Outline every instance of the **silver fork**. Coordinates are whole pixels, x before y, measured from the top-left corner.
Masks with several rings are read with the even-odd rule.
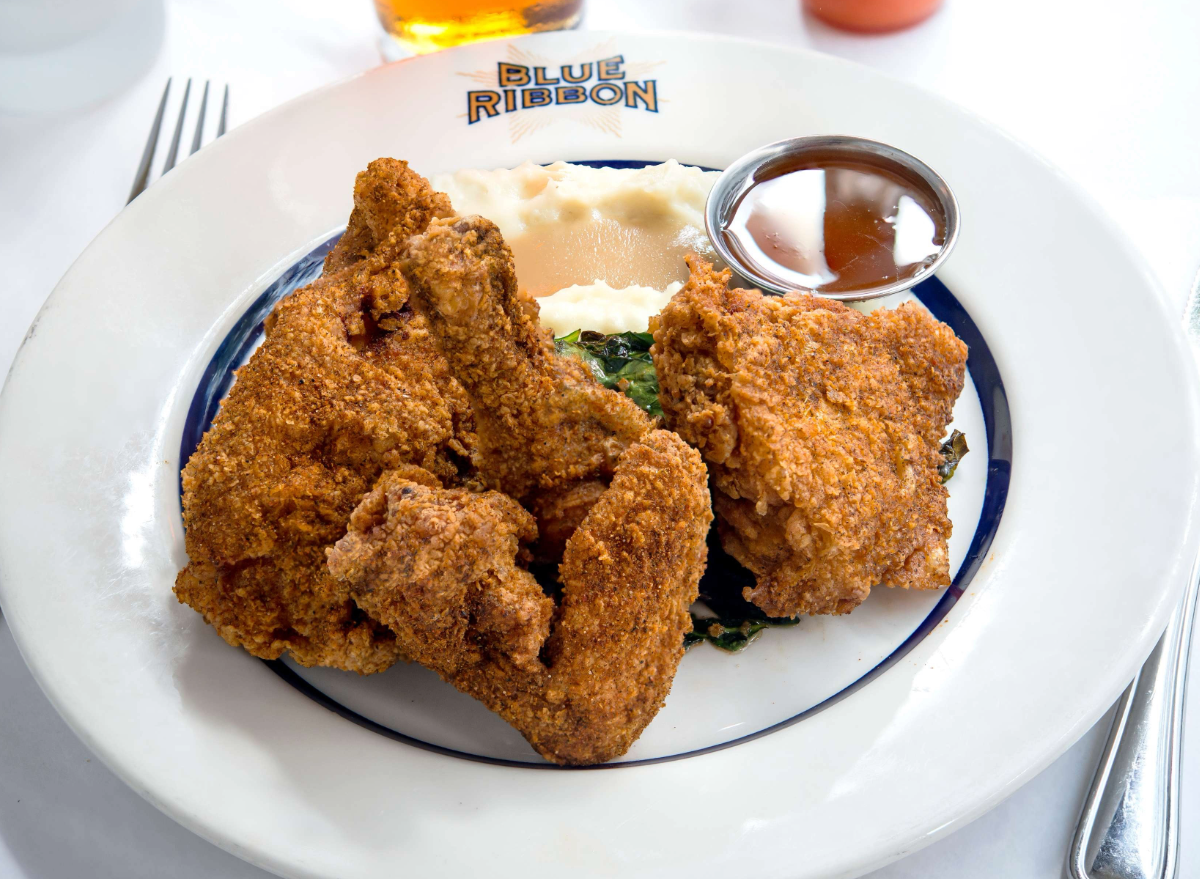
[[[134,181],[127,203],[128,204],[149,186],[151,169],[159,138],[172,81],[168,77]],[[163,175],[176,165],[186,115],[192,82],[189,77],[185,86],[178,117],[162,170]],[[211,81],[206,80],[197,117],[194,134],[190,146],[189,155],[194,154],[201,146]],[[225,85],[216,137],[222,136],[226,132],[229,102],[229,86]]]

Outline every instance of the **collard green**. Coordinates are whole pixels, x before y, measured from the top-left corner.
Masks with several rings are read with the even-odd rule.
[[[687,649],[703,641],[707,641],[717,647],[728,652],[739,652],[755,639],[765,628],[796,626],[800,620],[793,618],[703,618],[692,612],[693,631],[684,635],[684,647]]]
[[[745,587],[754,585],[754,575],[726,553],[722,546],[715,522],[708,536],[708,562],[699,585],[699,599],[711,616],[701,616],[692,610],[693,631],[684,636],[685,650],[705,640],[726,652],[737,652],[743,649],[767,628],[796,626],[798,618],[770,618],[757,606],[745,600],[742,593]]]
[[[964,433],[954,429],[951,434],[942,444],[940,449],[945,461],[937,469],[944,485],[954,474],[958,465],[962,459],[969,451]]]
[[[562,355],[576,357],[584,362],[598,381],[606,388],[622,391],[652,416],[662,416],[662,410],[658,400],[658,379],[650,353],[653,338],[650,333],[628,332],[616,334],[604,334],[591,331],[578,330],[555,339],[556,352]]]

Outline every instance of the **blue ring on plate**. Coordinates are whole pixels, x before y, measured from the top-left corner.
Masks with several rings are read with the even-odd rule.
[[[978,393],[985,423],[988,457],[984,499],[976,532],[955,580],[932,610],[900,646],[863,675],[837,693],[791,717],[763,729],[726,742],[668,756],[582,767],[571,767],[484,756],[447,748],[401,733],[361,715],[316,688],[281,660],[262,660],[276,675],[323,707],[368,730],[427,751],[486,764],[541,770],[615,769],[667,762],[714,752],[754,740],[786,728],[820,712],[870,683],[905,656],[945,618],[985,560],[1001,520],[1009,489],[1013,449],[1011,417],[1004,385],[995,359],[971,316],[941,281],[933,277],[912,289],[915,295],[936,318],[948,325],[969,348],[967,367]],[[295,263],[261,294],[228,332],[204,371],[185,418],[180,451],[181,472],[180,497],[182,510],[182,470],[213,420],[234,379],[234,370],[248,357],[264,333],[264,321],[278,300],[318,277],[325,257],[342,235],[338,232]],[[641,168],[657,161],[576,161],[592,167]]]

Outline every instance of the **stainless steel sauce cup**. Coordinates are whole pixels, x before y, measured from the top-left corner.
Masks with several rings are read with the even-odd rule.
[[[707,233],[716,252],[727,265],[748,284],[772,293],[781,294],[801,290],[841,301],[860,301],[874,299],[904,291],[932,275],[953,250],[959,230],[959,210],[954,194],[944,180],[927,165],[908,153],[886,144],[858,137],[825,135],[787,139],[764,146],[741,157],[728,167],[716,181],[707,199],[705,217]],[[896,176],[918,189],[939,212],[943,238],[940,251],[913,275],[865,289],[836,292],[813,290],[783,283],[731,246],[730,226],[739,204],[748,191],[756,185],[818,160],[823,163],[838,162],[867,166]]]

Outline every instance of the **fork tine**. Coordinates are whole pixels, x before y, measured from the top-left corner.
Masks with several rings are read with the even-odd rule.
[[[161,128],[167,100],[171,84],[171,78],[169,77],[163,92],[142,157],[135,175],[135,180],[127,200],[127,204],[139,195],[147,186],[151,163],[154,155]]]
[[[177,158],[187,106],[190,91],[191,79],[189,78],[185,87],[179,115],[162,173],[165,174],[173,168]]]
[[[226,132],[227,116],[229,101],[229,87],[227,83],[224,90],[221,114],[219,120],[216,136],[220,137]]]
[[[189,155],[194,154],[200,148],[202,139],[210,82],[206,80],[202,97],[201,105],[199,109],[194,135],[190,149]]]

